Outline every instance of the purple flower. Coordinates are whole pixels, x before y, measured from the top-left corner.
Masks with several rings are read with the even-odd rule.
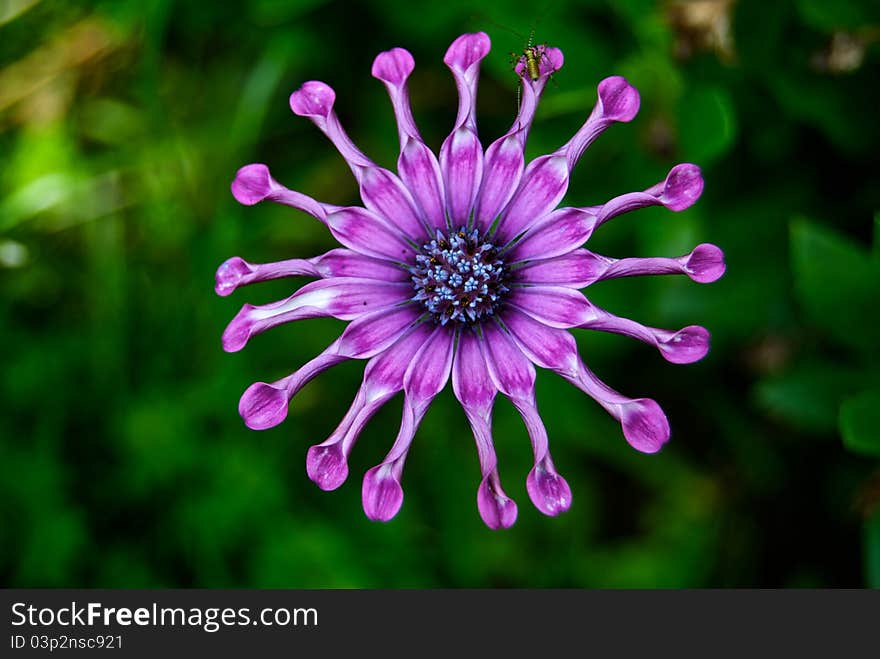
[[[582,128],[562,147],[525,164],[524,147],[540,96],[550,75],[563,65],[560,50],[541,46],[540,76],[534,80],[518,65],[522,86],[521,105],[511,129],[484,150],[476,131],[475,106],[479,65],[491,47],[486,33],[464,34],[449,47],[444,60],[454,76],[460,98],[455,126],[436,157],[421,138],[411,113],[406,84],[415,64],[409,52],[399,48],[377,55],[371,73],[387,86],[396,118],[401,146],[397,175],[373,163],[346,135],[333,109],[336,93],[323,82],[307,82],[289,98],[293,113],[308,117],[331,140],[348,163],[360,187],[364,207],[341,207],[323,203],[279,185],[261,163],[240,168],[231,186],[234,197],[247,206],[267,199],[299,209],[317,218],[344,247],[313,258],[254,265],[235,256],[219,266],[215,292],[226,296],[242,284],[300,275],[317,278],[284,300],[262,306],[244,305],[223,333],[224,350],[241,350],[251,336],[292,320],[329,316],[352,322],[325,351],[281,381],[251,384],[240,400],[239,411],[248,428],[265,430],[284,420],[290,400],[314,375],[349,358],[367,360],[362,384],[346,416],[328,439],[308,450],[307,474],[324,491],[338,488],[348,476],[347,459],[364,425],[383,404],[403,390],[403,414],[399,432],[386,459],[365,474],[362,491],[364,509],[369,519],[387,521],[399,511],[403,497],[401,474],[415,433],[432,400],[450,380],[474,433],[482,476],[476,499],[482,520],[493,529],[510,527],[517,517],[517,506],[502,489],[492,438],[492,408],[498,392],[508,397],[523,418],[533,446],[534,465],[527,478],[527,491],[537,509],[550,516],[569,509],[572,492],[555,468],[535,398],[535,366],[552,370],[588,394],[621,423],[625,439],[640,452],[656,453],[670,437],[667,419],[657,403],[648,398],[628,398],[605,385],[581,362],[570,328],[584,328],[627,335],[655,346],[667,361],[686,364],[701,359],[708,350],[709,333],[699,325],[668,332],[616,316],[594,305],[578,290],[600,280],[639,275],[681,273],[702,284],[718,280],[725,268],[721,249],[705,243],[680,258],[608,258],[582,248],[598,225],[625,212],[657,204],[678,212],[694,204],[704,185],[697,165],[676,165],[664,180],[642,192],[627,193],[593,208],[556,208],[566,191],[572,168],[593,140],[611,123],[631,121],[639,109],[639,94],[623,77],[609,77],[598,85],[598,101]]]

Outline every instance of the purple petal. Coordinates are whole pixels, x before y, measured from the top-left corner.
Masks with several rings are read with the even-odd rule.
[[[533,389],[511,400],[524,421],[532,444],[535,463],[527,478],[527,489],[532,502],[542,513],[553,516],[567,510],[571,503],[571,493],[567,483],[556,471],[549,450],[546,429],[538,412],[534,397]]]
[[[532,468],[527,478],[527,490],[533,503],[538,510],[549,516],[555,516],[569,509],[572,499],[570,487],[564,478],[558,474],[552,466],[552,462],[548,458],[546,462],[538,463]]]
[[[616,216],[640,208],[656,205],[663,205],[672,210],[682,210],[695,202],[702,190],[702,178],[698,168],[693,165],[679,165],[671,170],[665,181],[654,186],[643,192],[628,193],[615,198],[598,208],[562,208],[537,221],[511,250],[510,256],[511,262],[532,259],[544,259],[566,254],[579,247],[589,239],[596,227]]]
[[[524,138],[521,131],[502,138],[495,142],[486,150],[484,170],[476,206],[474,213],[478,229],[484,234],[488,231],[496,218],[512,196],[518,185],[524,169]]]
[[[443,142],[440,153],[440,164],[446,195],[449,217],[454,227],[467,225],[482,178],[483,157],[481,144],[474,129],[463,127],[456,130]]]
[[[285,300],[261,306],[245,304],[229,324],[223,334],[223,349],[228,352],[236,352],[242,349],[251,337],[278,325],[302,319],[329,316],[344,320],[351,320],[370,312],[398,304],[407,300],[411,294],[411,287],[407,282],[394,283],[365,279],[339,278],[311,282]]]
[[[391,449],[381,464],[369,470],[365,475],[362,490],[363,507],[368,518],[379,521],[388,521],[397,513],[402,503],[403,493],[400,483],[403,467],[414,435],[430,403],[430,399],[415,402],[408,394],[405,396],[400,430]]]
[[[478,508],[481,518],[488,527],[493,530],[506,529],[515,523],[518,511],[516,503],[512,500],[500,489],[500,485],[496,485],[491,475],[484,478],[479,486],[477,498]]]
[[[237,352],[244,348],[252,335],[258,333],[254,331],[256,323],[251,317],[251,312],[257,308],[249,304],[245,304],[238,313],[227,326],[224,331],[221,338],[223,350],[227,352]]]
[[[671,210],[676,211],[684,210],[693,204],[699,197],[703,188],[703,182],[698,166],[687,164],[682,164],[673,168],[664,181],[642,192],[636,192],[624,194],[609,201],[600,208],[597,219],[597,224],[602,224],[610,219],[631,211],[650,206],[662,205]]]
[[[665,181],[662,192],[659,198],[662,204],[667,208],[674,211],[680,211],[690,207],[696,202],[702,193],[704,184],[700,169],[697,165],[689,164],[680,164],[672,168]]]
[[[274,182],[266,165],[257,163],[244,166],[238,170],[231,186],[231,190],[234,197],[238,202],[244,205],[253,205],[262,201],[272,193]]]
[[[515,309],[509,308],[504,310],[503,321],[524,354],[537,366],[572,375],[577,373],[576,357],[577,349],[573,336],[567,331],[550,327]]]
[[[362,387],[357,393],[351,406],[337,428],[325,442],[309,448],[306,459],[306,471],[308,476],[321,489],[327,491],[335,490],[343,484],[349,473],[347,458],[361,431],[372,413],[394,394],[390,394],[384,399],[373,403],[375,408],[368,411]]]
[[[243,419],[246,426],[254,430],[261,430],[270,428],[279,424],[286,418],[288,411],[288,397],[286,387],[257,382],[246,389],[239,402],[239,413]]]
[[[393,396],[395,392],[388,392],[368,399],[363,385],[349,410],[337,428],[325,442],[311,447],[307,453],[306,470],[309,478],[323,490],[328,491],[336,489],[341,486],[348,476],[348,456],[369,419]]]
[[[413,118],[406,85],[408,78],[414,67],[413,57],[404,49],[397,48],[377,55],[373,65],[373,75],[384,82],[392,102],[400,138],[401,152],[398,161],[398,171],[402,180],[414,198],[422,214],[432,228],[446,228],[444,193],[440,169],[436,156],[423,142]],[[421,227],[413,226],[410,236],[422,236]],[[393,212],[392,208],[384,212]]]
[[[581,326],[593,317],[593,307],[581,293],[571,288],[559,286],[543,286],[536,285],[525,287],[517,287],[512,289],[508,299],[510,304],[525,312],[537,320],[551,327],[566,328]]]
[[[450,44],[443,61],[452,73],[458,92],[458,114],[455,120],[456,129],[465,126],[476,132],[477,81],[480,76],[480,62],[489,52],[491,44],[487,35],[481,31],[474,34],[463,34]]]
[[[403,491],[397,475],[391,465],[382,464],[370,469],[365,475],[362,488],[362,497],[364,510],[367,517],[372,520],[386,522],[392,519],[400,510],[403,500]]]
[[[588,119],[567,144],[560,148],[557,152],[566,156],[569,169],[573,168],[577,162],[592,142],[613,122],[627,122],[632,120],[638,112],[640,101],[638,91],[623,78],[619,76],[612,76],[601,81],[598,86],[598,100]]]
[[[504,243],[512,240],[555,208],[566,192],[569,180],[569,168],[565,158],[554,154],[538,157],[530,163],[523,174],[518,189],[502,214],[498,227],[499,242]]]
[[[521,61],[517,68],[522,85],[522,92],[517,116],[508,132],[493,143],[486,151],[484,161],[484,169],[481,186],[474,213],[477,227],[481,232],[486,233],[518,187],[524,167],[524,149],[538,103],[550,74],[562,67],[563,60],[562,53],[557,48],[543,48],[540,60],[541,75],[535,82],[528,76],[522,76]]]
[[[491,41],[486,33],[481,32],[477,33],[464,34],[457,38],[449,47],[444,57],[443,61],[453,72],[456,76],[475,84],[480,61],[487,55],[491,47]]]
[[[475,198],[479,189],[482,176],[483,160],[482,147],[476,133],[476,96],[480,62],[490,50],[490,39],[483,33],[462,35],[450,46],[444,58],[453,75],[459,94],[459,105],[454,129],[444,142],[440,152],[440,167],[444,183],[449,216],[453,226],[462,226],[468,223]]]
[[[684,274],[698,283],[712,283],[725,273],[724,253],[716,246],[709,244],[700,244],[689,254],[675,258],[656,257],[646,258],[627,258],[618,260],[593,254],[596,260],[598,275],[594,281],[633,276],[675,274]]]
[[[549,75],[559,71],[564,66],[564,57],[563,53],[560,49],[553,47],[545,47],[541,70],[542,76],[546,74]]]
[[[263,281],[292,276],[308,276],[319,277],[326,276],[319,272],[312,261],[300,259],[292,259],[284,261],[265,264],[251,264],[238,257],[232,257],[223,263],[217,270],[215,276],[215,292],[221,296],[227,296],[240,286]]]
[[[408,281],[410,276],[406,269],[384,260],[380,260],[346,249],[334,249],[320,256],[307,260],[295,259],[263,264],[251,264],[238,257],[231,257],[219,267],[215,276],[215,290],[219,296],[227,296],[240,286],[263,281],[296,276],[310,276],[328,279],[338,277],[350,277],[372,279],[390,282]]]
[[[693,325],[674,332],[659,330],[654,329],[654,334],[658,342],[658,347],[665,358],[672,363],[683,364],[693,363],[702,359],[708,353],[710,338],[708,330],[701,326]]]
[[[388,224],[402,231],[404,236],[414,240],[420,240],[428,235],[425,226],[420,217],[412,197],[404,184],[393,174],[385,169],[377,167],[363,168],[360,176],[361,196],[366,206],[371,210],[385,219]]]
[[[415,252],[412,247],[400,233],[370,211],[356,207],[348,207],[327,216],[327,224],[335,238],[346,247],[368,256],[400,262],[413,261]]]
[[[405,84],[414,69],[415,63],[411,54],[403,48],[396,48],[377,54],[372,66],[371,75],[391,86],[398,87]]]
[[[313,446],[308,450],[306,464],[308,477],[321,489],[325,491],[331,491],[337,489],[346,479],[348,475],[347,457],[344,453],[342,447],[338,442],[327,446]]]
[[[496,393],[496,389],[489,376],[484,358],[481,352],[480,340],[472,334],[468,333],[462,336],[465,350],[457,355],[454,384],[456,395],[461,402],[472,430],[477,449],[482,477],[477,498],[480,516],[491,529],[507,528],[515,522],[517,512],[516,505],[503,491],[497,467],[497,458],[492,438],[491,423],[492,408]],[[480,380],[481,386],[474,387],[467,381],[472,374]]]
[[[232,194],[238,202],[247,205],[253,205],[267,199],[272,201],[298,209],[311,215],[324,223],[326,214],[336,208],[331,205],[321,203],[307,196],[287,188],[281,185],[271,177],[268,167],[263,164],[250,164],[239,169],[231,185]]]
[[[338,341],[332,344],[320,354],[305,364],[292,374],[272,384],[260,382],[253,384],[244,391],[239,403],[239,412],[248,427],[255,430],[263,430],[281,423],[287,415],[289,400],[308,382],[323,371],[347,359],[347,357],[338,353]]]
[[[217,270],[215,276],[215,292],[221,296],[227,296],[233,292],[237,287],[243,283],[247,283],[249,278],[254,273],[254,268],[241,258],[236,256],[229,259],[220,265]]]
[[[389,282],[349,277],[337,277],[330,279],[312,282],[301,288],[293,297],[297,298],[296,309],[301,310],[306,306],[318,309],[321,316],[325,314],[343,320],[351,320],[377,309],[395,305],[408,300],[411,294],[411,285],[407,282]]]
[[[588,286],[601,278],[607,272],[608,260],[584,249],[579,249],[570,253],[544,260],[530,261],[513,272],[514,282],[533,284],[545,284],[562,285],[579,289]]]
[[[345,249],[334,249],[309,261],[322,278],[343,277],[353,277],[380,280],[390,282],[409,281],[411,276],[407,269],[383,260],[373,258]]]
[[[700,283],[710,283],[716,281],[724,274],[726,267],[722,250],[714,245],[706,243],[698,245],[687,257],[680,257],[684,261],[682,265],[686,274],[694,281]]]
[[[656,402],[650,399],[635,399],[622,405],[622,415],[621,420],[625,437],[629,444],[635,449],[645,453],[657,453],[668,440],[670,435],[670,430],[667,418],[662,410]]]
[[[426,235],[426,231],[408,191],[398,178],[386,169],[379,167],[355,146],[342,127],[333,109],[335,94],[329,86],[320,82],[312,81],[306,83],[291,95],[290,104],[294,113],[308,117],[335,145],[351,169],[359,184],[362,199],[368,208],[381,216],[391,225],[401,230],[408,236],[415,238]]]
[[[386,350],[370,360],[365,368],[362,385],[344,418],[326,441],[310,448],[307,457],[307,474],[321,489],[330,490],[338,488],[346,479],[348,472],[347,459],[362,430],[375,413],[391,398],[402,389],[405,372],[416,353],[431,333],[427,325],[423,324],[408,333]]]
[[[413,358],[406,372],[404,379],[404,389],[408,397],[416,406],[430,401],[444,388],[449,377],[453,358],[453,343],[456,333],[450,328],[440,326],[436,328]]]
[[[406,372],[422,347],[431,338],[434,329],[432,324],[423,323],[407,333],[383,352],[370,360],[365,369],[363,384],[368,401],[388,393],[395,393],[402,390],[404,386],[404,379]]]
[[[434,153],[423,143],[419,139],[411,138],[405,142],[398,161],[398,171],[402,179],[413,195],[429,224],[433,229],[446,229],[445,190],[440,165]]]
[[[598,223],[595,214],[586,209],[572,208],[562,208],[551,213],[528,230],[520,241],[511,249],[508,259],[511,263],[527,260],[550,258],[567,254],[578,248],[589,239]]]
[[[701,326],[689,326],[677,331],[672,331],[649,327],[628,319],[618,317],[593,305],[591,318],[579,326],[583,328],[625,335],[655,346],[666,360],[678,364],[692,363],[701,359],[707,354],[709,347],[709,332]]]
[[[510,527],[515,521],[517,516],[517,505],[507,496],[502,487],[497,467],[497,458],[493,443],[490,423],[492,402],[488,408],[479,413],[472,409],[465,408],[475,439],[481,468],[482,478],[477,494],[478,510],[485,524],[493,530]]]
[[[485,359],[481,350],[481,341],[472,331],[463,331],[460,336],[456,352],[452,374],[453,390],[457,398],[465,408],[482,411],[491,409],[497,390],[490,376]]]
[[[629,122],[634,118],[638,112],[640,104],[640,98],[636,89],[630,85],[625,78],[618,76],[612,76],[601,81],[598,87],[599,102],[601,106],[601,116],[608,121]]]
[[[372,75],[384,83],[389,94],[397,123],[402,152],[407,142],[411,140],[422,142],[420,135],[413,118],[407,90],[407,81],[414,68],[414,60],[409,52],[401,48],[395,48],[391,50],[380,53],[373,62]]]
[[[299,116],[323,119],[330,118],[336,98],[334,90],[323,82],[317,81],[308,81],[290,95],[290,106],[292,111]]]
[[[510,398],[526,398],[533,396],[536,373],[533,366],[514,341],[510,338],[494,324],[486,323],[483,326],[484,340],[482,344],[484,359],[495,387]]]
[[[365,409],[367,403],[363,385],[359,389],[349,409],[335,430],[325,442],[313,446],[308,450],[306,460],[306,469],[308,477],[323,490],[328,491],[336,489],[346,480],[348,473],[348,455],[362,428],[366,421],[358,422]]]
[[[630,399],[612,389],[602,382],[577,357],[577,373],[573,375],[569,372],[559,372],[563,377],[592,397],[615,418],[622,424],[624,435],[629,444],[641,452],[652,453],[659,451],[669,438],[670,430],[665,414],[656,402],[648,398]]]
[[[386,349],[417,323],[423,311],[416,305],[407,305],[401,307],[385,310],[381,310],[356,319],[348,325],[339,340],[339,353],[354,359],[364,359],[372,357]]]
[[[353,418],[348,420],[346,427],[336,431],[328,440],[321,444],[310,447],[307,453],[306,462],[306,469],[308,477],[321,489],[325,491],[331,491],[340,487],[346,481],[349,471],[347,462],[349,453],[365,424],[368,418],[361,420],[363,415],[363,408],[359,407]]]

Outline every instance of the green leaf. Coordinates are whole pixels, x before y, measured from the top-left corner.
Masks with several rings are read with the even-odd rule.
[[[844,445],[851,451],[867,455],[880,456],[880,390],[870,390],[858,394],[848,399],[842,404],[840,414],[840,427]]]
[[[842,344],[867,353],[876,350],[876,329],[880,323],[880,312],[876,303],[880,269],[865,249],[838,233],[804,219],[795,219],[791,226],[791,253],[795,292],[808,318]]]
[[[705,166],[726,153],[734,143],[737,132],[736,117],[730,95],[724,88],[716,86],[705,86],[690,91],[681,99],[678,119],[679,144],[683,157],[687,160],[698,162]]]
[[[829,362],[806,365],[774,378],[764,380],[757,385],[755,392],[758,403],[771,414],[792,427],[812,432],[828,432],[837,429],[841,401],[848,395],[864,386],[860,372],[854,369],[841,368],[839,364]]]
[[[857,102],[868,77],[863,70],[847,77],[822,76],[803,70],[789,70],[785,74],[774,78],[769,88],[788,120],[808,123],[817,128],[840,149],[852,154],[868,152],[878,137],[878,126],[873,120],[875,111],[870,103]]]

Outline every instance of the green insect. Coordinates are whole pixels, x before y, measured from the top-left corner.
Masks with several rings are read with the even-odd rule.
[[[519,62],[524,60],[525,70],[531,80],[536,82],[540,77],[540,60],[546,58],[543,52],[543,45],[534,45],[534,29],[530,33],[527,43],[521,54],[511,52],[511,62],[516,66]]]
[[[546,14],[553,0],[548,0],[542,11],[538,13],[538,18],[532,22],[532,28],[527,39],[519,32],[484,15],[479,16],[480,21],[489,23],[502,30],[511,34],[526,43],[520,52],[510,51],[510,65],[519,78],[527,76],[529,81],[536,82],[542,77],[542,63],[544,67],[544,75],[549,71],[551,82],[554,69],[552,62],[545,51],[546,44],[535,44],[535,27],[542,16]],[[521,88],[518,84],[516,91],[517,99],[517,107],[519,107],[521,99]]]
[[[526,44],[521,53],[511,52],[510,57],[511,65],[518,76],[527,76],[533,82],[538,81],[542,75],[541,68],[542,61],[550,70],[550,78],[552,82],[553,67],[552,63],[545,52],[546,44],[534,44],[534,38],[535,30],[532,29],[527,40]],[[516,94],[517,98],[517,108],[519,108],[521,101],[521,87],[517,86]],[[519,72],[518,68],[522,63],[522,70]]]

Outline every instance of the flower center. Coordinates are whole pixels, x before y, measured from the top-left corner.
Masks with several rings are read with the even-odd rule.
[[[476,230],[468,232],[464,227],[448,235],[437,230],[435,239],[423,245],[416,259],[416,264],[410,269],[415,292],[413,300],[420,301],[441,325],[445,325],[450,321],[469,324],[478,323],[493,315],[509,290],[506,285],[508,271],[498,254],[496,247],[482,238]]]

